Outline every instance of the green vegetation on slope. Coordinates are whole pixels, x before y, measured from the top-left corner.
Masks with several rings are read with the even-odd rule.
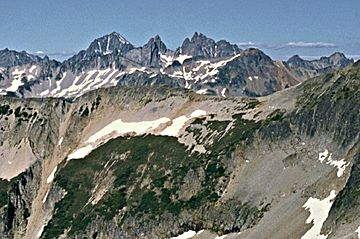
[[[229,158],[239,143],[250,143],[253,139],[257,130],[261,127],[262,123],[242,119],[242,115],[235,115],[233,127],[225,134],[229,121],[214,121],[204,122],[204,118],[196,120],[188,129],[199,123],[204,125],[212,132],[218,132],[212,144],[207,147],[213,153],[207,154],[190,153],[185,146],[179,143],[176,138],[150,135],[140,137],[118,138],[112,140],[95,150],[83,160],[73,160],[63,165],[56,177],[56,183],[67,192],[66,197],[56,204],[56,213],[45,230],[43,238],[54,238],[63,233],[65,229],[70,228],[69,235],[75,235],[83,232],[92,220],[99,218],[106,220],[111,220],[117,215],[123,215],[117,219],[120,226],[130,218],[148,218],[154,220],[165,213],[169,213],[175,217],[182,211],[187,210],[195,212],[203,210],[204,205],[214,207],[229,179],[230,171],[226,168],[224,161]],[[92,195],[92,190],[106,178],[111,178],[112,175],[116,178],[109,181],[112,185],[98,203],[94,205],[89,201]],[[238,207],[231,210],[241,210],[247,213],[254,215],[253,219],[259,218],[262,212],[237,202]],[[217,229],[214,225],[214,230],[221,230],[220,225]]]

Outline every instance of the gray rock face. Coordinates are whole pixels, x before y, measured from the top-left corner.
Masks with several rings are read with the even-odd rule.
[[[211,94],[224,97],[229,96],[263,96],[295,85],[312,77],[342,69],[353,62],[340,53],[335,53],[329,57],[323,57],[318,60],[306,61],[297,56],[292,57],[287,63],[275,61],[258,49],[248,49],[244,51],[224,40],[216,41],[200,33],[195,33],[191,39],[186,39],[176,51],[169,50],[159,36],[152,37],[144,46],[136,47],[130,43],[118,33],[114,32],[94,40],[87,49],[80,52],[61,63],[45,57],[43,59],[30,55],[25,52],[17,52],[6,50],[0,52],[0,95],[10,95],[22,97],[58,97],[75,98],[89,91],[102,87],[108,87],[118,85],[158,85],[179,86],[196,91],[200,94]],[[144,77],[136,78],[138,72],[142,72]],[[128,76],[134,74],[133,78]]]
[[[132,50],[134,46],[118,33],[114,32],[105,36],[95,39],[86,50],[82,50],[77,54],[62,63],[62,69],[70,69],[76,73],[86,70],[96,68],[116,67],[121,68],[122,63],[124,60],[123,58],[128,51]]]
[[[112,32],[112,33],[96,39],[92,42],[88,48],[85,53],[86,56],[95,56],[99,55],[115,54],[117,53],[121,55],[125,55],[128,51],[134,48],[134,46],[118,33],[114,32]]]
[[[230,43],[224,40],[219,40],[221,41],[216,42],[212,39],[207,37],[201,33],[196,32],[191,39],[187,38],[184,41],[181,47],[176,50],[175,55],[187,55],[197,57],[211,58],[222,57],[228,57],[236,55],[240,53],[241,51],[237,45],[230,44]]]
[[[243,98],[219,98],[197,95],[189,91],[167,87],[114,87],[92,91],[71,102],[58,99],[24,99],[1,97],[6,104],[0,108],[0,130],[7,132],[0,135],[1,142],[10,141],[18,142],[20,138],[33,136],[31,147],[39,159],[30,169],[10,181],[0,180],[0,238],[36,238],[31,229],[45,224],[42,215],[45,209],[50,216],[41,238],[109,238],[167,238],[179,235],[189,230],[206,230],[214,234],[209,239],[233,232],[234,238],[262,238],[262,234],[274,238],[301,238],[313,225],[305,223],[310,213],[303,206],[309,198],[325,199],[333,189],[337,195],[322,234],[334,238],[340,238],[344,235],[354,235],[360,219],[358,212],[359,204],[359,156],[360,118],[359,63],[343,71],[311,79],[296,87],[265,97],[255,99]],[[187,116],[199,109],[206,111],[207,115],[191,120],[183,128],[183,133],[176,137],[150,134],[138,135],[129,134],[103,141],[88,155],[81,159],[67,161],[67,156],[109,123],[120,119],[124,122],[137,122],[169,117]],[[272,60],[253,48],[243,52],[243,58],[239,58],[237,64],[249,66],[246,71],[260,75],[257,66],[258,62],[272,68]],[[328,149],[333,161],[343,159],[346,163],[343,176],[337,176],[338,168],[331,164],[320,161],[318,155]],[[48,183],[48,176],[56,164],[58,166],[52,181]],[[206,153],[194,152],[195,146],[202,146]],[[149,79],[137,72],[133,74],[135,78]],[[171,127],[170,123],[158,127]]]
[[[24,51],[18,52],[19,51],[10,50],[7,48],[3,49],[5,50],[0,50],[0,67],[4,67],[5,68],[32,63],[50,62],[48,61],[50,61],[48,57],[46,57],[43,59],[37,56],[33,55],[30,54]]]
[[[159,67],[160,65],[160,54],[165,54],[169,51],[168,50],[166,46],[162,41],[160,37],[160,36],[157,35],[149,40],[143,47],[135,48],[127,53],[126,57],[140,64],[140,65],[152,67]]]

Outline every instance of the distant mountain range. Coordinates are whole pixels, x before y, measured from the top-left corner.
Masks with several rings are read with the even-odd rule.
[[[75,98],[94,89],[119,85],[133,86],[146,85],[165,85],[190,89],[200,94],[206,94],[222,96],[263,96],[298,84],[311,77],[344,68],[353,63],[352,59],[346,58],[344,54],[338,52],[328,57],[322,57],[318,60],[308,61],[302,59],[297,55],[290,58],[287,62],[275,61],[260,50],[253,48],[242,50],[236,44],[232,44],[224,40],[216,41],[200,33],[195,33],[190,39],[186,38],[180,47],[175,50],[168,49],[159,36],[152,37],[144,46],[136,47],[118,33],[114,32],[92,41],[88,48],[62,62],[51,60],[46,56],[42,58],[23,51],[19,52],[6,49],[0,51],[0,94],[22,97],[56,97]]]

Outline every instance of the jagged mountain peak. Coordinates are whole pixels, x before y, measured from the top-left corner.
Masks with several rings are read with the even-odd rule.
[[[305,60],[302,58],[297,54],[292,56],[287,60],[290,61],[301,61]]]
[[[297,54],[293,56],[288,59],[286,63],[290,66],[293,67],[306,67],[306,64],[309,63],[298,55]]]
[[[248,57],[253,58],[255,57],[259,59],[259,60],[272,61],[272,59],[262,51],[260,49],[256,48],[249,48],[241,52],[241,57]]]
[[[117,37],[121,43],[122,42],[124,44],[130,44],[130,42],[124,37],[120,34],[114,31],[114,32],[111,33],[105,36],[110,37]]]
[[[183,41],[182,46],[177,49],[175,55],[179,56],[180,55],[186,55],[196,57],[212,58],[223,57],[228,57],[236,55],[240,53],[241,49],[235,44],[231,44],[225,40],[221,40],[217,42],[211,38],[208,37],[202,33],[195,32],[191,38],[191,39],[187,38]]]
[[[162,40],[160,36],[158,35],[155,36],[150,38],[149,41],[142,47],[145,48],[151,46],[156,47],[158,48],[160,52],[164,52],[168,49],[167,48],[165,44]]]
[[[98,38],[93,41],[90,45],[86,51],[86,54],[89,55],[100,54],[104,55],[116,53],[120,53],[122,55],[135,47],[124,37],[118,33],[117,32],[113,32],[111,33],[106,35]]]
[[[11,67],[36,62],[40,62],[42,59],[40,57],[30,54],[25,51],[19,51],[11,50],[7,48],[0,50],[0,66],[3,67]]]
[[[214,40],[208,37],[204,34],[200,32],[195,32],[192,37],[191,40],[192,42],[200,40],[207,40],[214,41]]]

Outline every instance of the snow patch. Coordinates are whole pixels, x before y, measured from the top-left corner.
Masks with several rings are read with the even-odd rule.
[[[206,115],[206,112],[202,110],[196,110],[188,116],[181,116],[176,118],[172,120],[172,124],[164,129],[160,134],[155,131],[163,124],[165,124],[171,121],[171,119],[164,117],[151,121],[129,122],[123,122],[121,118],[110,123],[92,135],[85,141],[85,146],[82,147],[74,151],[68,155],[67,161],[74,159],[79,159],[83,158],[100,145],[106,142],[111,139],[128,134],[141,135],[145,134],[164,135],[178,137],[180,131],[188,121],[194,118]]]
[[[85,146],[80,148],[76,150],[70,154],[68,156],[67,161],[71,160],[72,159],[79,159],[83,158],[89,154],[94,148],[92,145],[87,145]]]
[[[37,238],[40,238],[44,230],[45,226],[46,225],[42,225],[37,234]]]
[[[225,98],[226,98],[226,95],[225,94],[227,90],[227,88],[223,88],[221,92],[221,96]]]
[[[131,122],[124,122],[120,119],[116,120],[112,122],[96,133],[91,136],[86,142],[89,143],[93,143],[107,135],[114,134],[115,137],[133,132],[134,133],[138,135],[144,134],[150,132],[150,131],[155,129],[161,125],[170,121],[170,119],[165,117],[155,120],[151,121]]]
[[[359,239],[360,239],[360,225],[355,232],[356,232]]]
[[[341,177],[343,174],[346,168],[350,163],[348,163],[344,160],[346,159],[337,160],[333,160],[332,157],[332,153],[329,153],[329,152],[326,148],[325,151],[319,153],[318,159],[321,163],[325,162],[327,164],[337,168],[337,177]]]
[[[197,91],[196,90],[196,94],[208,94],[209,92],[209,90],[207,89],[202,89]]]
[[[67,73],[66,71],[63,75],[63,76],[60,80],[56,81],[56,88],[50,92],[52,93],[50,94],[54,94],[61,91],[61,84],[65,77],[66,77]]]
[[[49,190],[48,190],[45,195],[42,201],[43,205],[46,201],[49,193]]]
[[[55,166],[55,167],[51,173],[48,177],[47,180],[47,184],[51,183],[54,179],[55,174],[57,170],[57,166]]]
[[[21,80],[21,76],[26,72],[23,70],[21,71],[17,69],[16,69],[12,72],[13,80],[11,83],[11,86],[6,89],[6,91],[15,92],[16,92],[18,88],[22,85],[23,85],[23,82]]]
[[[328,157],[329,153],[327,149],[326,148],[324,152],[320,152],[319,155],[318,159],[319,159],[320,162],[322,162]]]
[[[63,141],[63,137],[62,136],[59,140],[57,145],[60,146],[61,145]]]
[[[248,80],[253,81],[254,80],[258,80],[259,78],[259,76],[250,76],[249,75]]]
[[[194,237],[196,234],[196,232],[191,230],[188,231],[180,235],[175,237],[171,237],[171,239],[188,239]]]
[[[160,58],[161,62],[163,62],[165,65],[165,67],[170,66],[173,62],[173,58],[174,60],[173,56],[169,55],[160,54]]]
[[[310,216],[307,218],[306,222],[307,224],[311,223],[314,225],[300,238],[303,239],[325,239],[329,236],[327,235],[321,235],[321,231],[323,224],[326,220],[328,216],[330,210],[333,203],[333,199],[337,196],[335,190],[330,191],[330,195],[326,198],[322,200],[315,198],[310,197],[307,201],[303,206],[304,208],[310,212]]]
[[[146,67],[143,67],[139,68],[133,67],[132,69],[131,67],[128,73],[131,74],[135,73],[137,71],[147,73],[149,72],[146,71]]]
[[[179,55],[175,60],[179,61],[181,65],[182,63],[183,65],[183,62],[187,59],[193,58],[191,57],[193,56],[185,55]]]
[[[223,239],[227,237],[227,235],[221,235],[223,236],[218,236],[214,239]]]
[[[194,118],[200,117],[206,115],[206,112],[202,110],[196,110],[189,116],[182,116],[178,117],[173,120],[172,119],[172,124],[161,132],[160,135],[174,136],[175,137],[179,136],[180,131],[188,121]]]

